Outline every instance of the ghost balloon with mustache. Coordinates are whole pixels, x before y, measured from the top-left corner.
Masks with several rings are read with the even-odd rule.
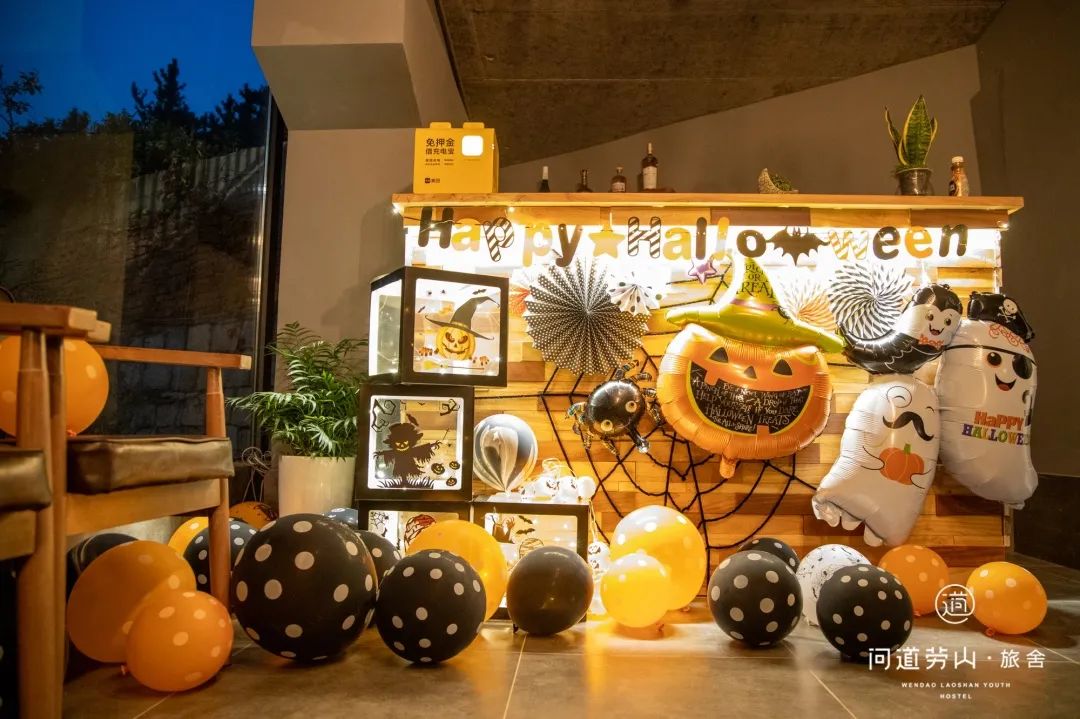
[[[839,524],[849,531],[863,522],[865,539],[870,546],[903,544],[910,535],[934,477],[938,456],[940,427],[937,396],[929,386],[909,375],[893,374],[874,377],[870,386],[860,394],[846,420],[839,457],[821,483],[812,500],[814,514],[834,527]]]
[[[988,303],[985,294],[979,302],[969,306],[968,315],[943,355],[936,380],[936,389],[941,401],[942,419],[942,461],[949,474],[979,496],[1019,508],[1034,493],[1038,479],[1030,457],[1031,421],[1037,381],[1036,365],[1031,349],[1024,339],[1003,324],[985,320],[979,306]],[[1005,299],[1014,308],[1013,315],[1020,315],[1014,301]]]

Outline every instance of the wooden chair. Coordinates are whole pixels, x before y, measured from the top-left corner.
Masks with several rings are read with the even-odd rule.
[[[226,438],[222,369],[250,370],[250,356],[102,345],[95,347],[106,361],[150,363],[204,368],[206,372],[206,432],[202,437],[67,437],[65,427],[61,354],[63,337],[83,337],[93,340],[107,339],[107,325],[97,322],[95,313],[75,308],[0,303],[0,334],[22,334],[17,446],[43,448],[53,499],[51,506],[37,513],[36,529],[46,543],[52,561],[36,566],[29,560],[19,579],[19,603],[43,602],[38,623],[51,619],[50,627],[25,628],[52,650],[47,658],[38,658],[39,667],[25,666],[33,680],[20,688],[23,717],[60,717],[64,630],[64,563],[67,537],[132,522],[205,510],[210,510],[210,581],[212,594],[227,605],[230,573],[229,504],[228,478],[233,475],[231,442]],[[20,642],[22,646],[23,619],[20,615]]]

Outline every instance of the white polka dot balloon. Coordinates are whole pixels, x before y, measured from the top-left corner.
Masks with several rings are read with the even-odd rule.
[[[184,558],[191,567],[196,577],[196,589],[206,592],[210,591],[209,528],[202,530],[191,539],[183,553]],[[229,519],[230,543],[230,564],[234,564],[246,544],[256,532],[255,528],[245,522],[235,519]]]
[[[914,615],[911,599],[906,589],[894,575],[877,567],[862,564],[841,568],[822,585],[816,609],[821,630],[829,642],[845,657],[866,662],[871,648],[880,648],[895,651],[906,642],[910,634]]]
[[[715,621],[728,636],[751,647],[769,646],[782,640],[798,623],[802,610],[801,590],[797,579],[784,560],[773,554],[757,550],[740,551],[722,561],[710,579],[707,596],[709,607]]]
[[[234,567],[231,596],[236,617],[247,634],[262,648],[283,657],[300,661],[320,660],[341,652],[359,636],[374,609],[377,593],[374,563],[367,549],[354,532],[338,522],[316,514],[296,514],[283,517],[266,525],[251,538]]]
[[[398,656],[417,664],[435,664],[451,658],[469,646],[478,633],[486,614],[486,595],[478,573],[463,559],[447,551],[423,550],[402,559],[383,578],[376,610],[375,623],[383,642]]]

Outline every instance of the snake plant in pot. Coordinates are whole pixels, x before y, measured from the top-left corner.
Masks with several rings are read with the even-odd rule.
[[[924,195],[933,194],[930,182],[931,170],[926,167],[926,157],[939,128],[936,118],[929,117],[924,97],[920,95],[909,111],[902,128],[897,130],[886,107],[886,119],[894,149],[898,159],[895,175],[898,181],[900,194],[907,195]]]
[[[284,452],[278,461],[278,498],[280,515],[304,512],[323,513],[332,508],[351,505],[357,446],[357,425],[358,391],[367,380],[366,374],[355,369],[358,363],[357,350],[368,343],[363,339],[346,339],[331,344],[294,322],[283,328],[267,349],[278,359],[289,385],[284,391],[264,391],[228,400],[232,407],[248,411]]]

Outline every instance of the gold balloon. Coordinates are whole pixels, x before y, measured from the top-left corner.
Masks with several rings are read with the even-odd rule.
[[[686,606],[697,596],[705,580],[707,565],[707,555],[704,540],[694,525],[683,515],[674,509],[657,505],[636,509],[621,520],[616,527],[611,548],[611,557],[616,559],[641,551],[659,561],[664,567],[670,579],[671,587],[667,609],[680,609]]]
[[[424,529],[410,544],[406,552],[411,555],[421,551],[441,549],[461,557],[479,574],[485,589],[486,599],[486,618],[490,618],[498,608],[505,593],[508,580],[507,563],[497,540],[478,525],[464,520],[448,520],[436,522]]]
[[[209,526],[208,518],[204,516],[186,518],[180,526],[173,533],[168,542],[168,546],[175,550],[179,554],[182,556],[188,545],[197,534]]]
[[[216,675],[230,656],[233,640],[233,629],[227,608],[208,593],[187,590],[156,591],[139,607],[126,643],[126,665],[136,680],[149,688],[163,692],[185,691],[201,685]]]
[[[260,529],[271,521],[277,518],[277,512],[269,505],[265,503],[256,501],[247,501],[233,505],[230,509],[230,516],[245,522],[257,530]]]
[[[879,563],[879,567],[891,573],[898,578],[907,590],[911,599],[915,616],[933,614],[937,606],[936,598],[939,591],[949,583],[948,567],[940,555],[928,548],[921,545],[901,545],[891,550],[884,555]]]
[[[1047,612],[1047,598],[1045,590],[1037,578],[1028,570],[1010,562],[998,561],[984,564],[973,571],[965,584],[974,598],[974,617],[988,629],[988,633],[994,632],[1012,635],[1028,633],[1041,624]]]
[[[601,598],[608,615],[624,626],[640,628],[655,624],[663,618],[671,603],[671,578],[665,566],[656,559],[641,552],[617,558],[603,576],[600,589]]]
[[[167,545],[149,541],[136,541],[115,547],[102,554],[77,579],[67,603],[67,623],[72,643],[84,654],[93,659],[107,663],[117,663],[125,660],[125,645],[137,611],[141,603],[156,591],[194,590],[196,585],[192,569],[183,558]]]
[[[65,339],[63,343],[63,359],[65,386],[66,426],[70,433],[77,434],[87,429],[104,409],[109,393],[109,380],[103,360],[88,342],[83,340]],[[19,337],[15,336],[0,341],[0,430],[14,436],[16,427],[16,393],[21,341]]]

